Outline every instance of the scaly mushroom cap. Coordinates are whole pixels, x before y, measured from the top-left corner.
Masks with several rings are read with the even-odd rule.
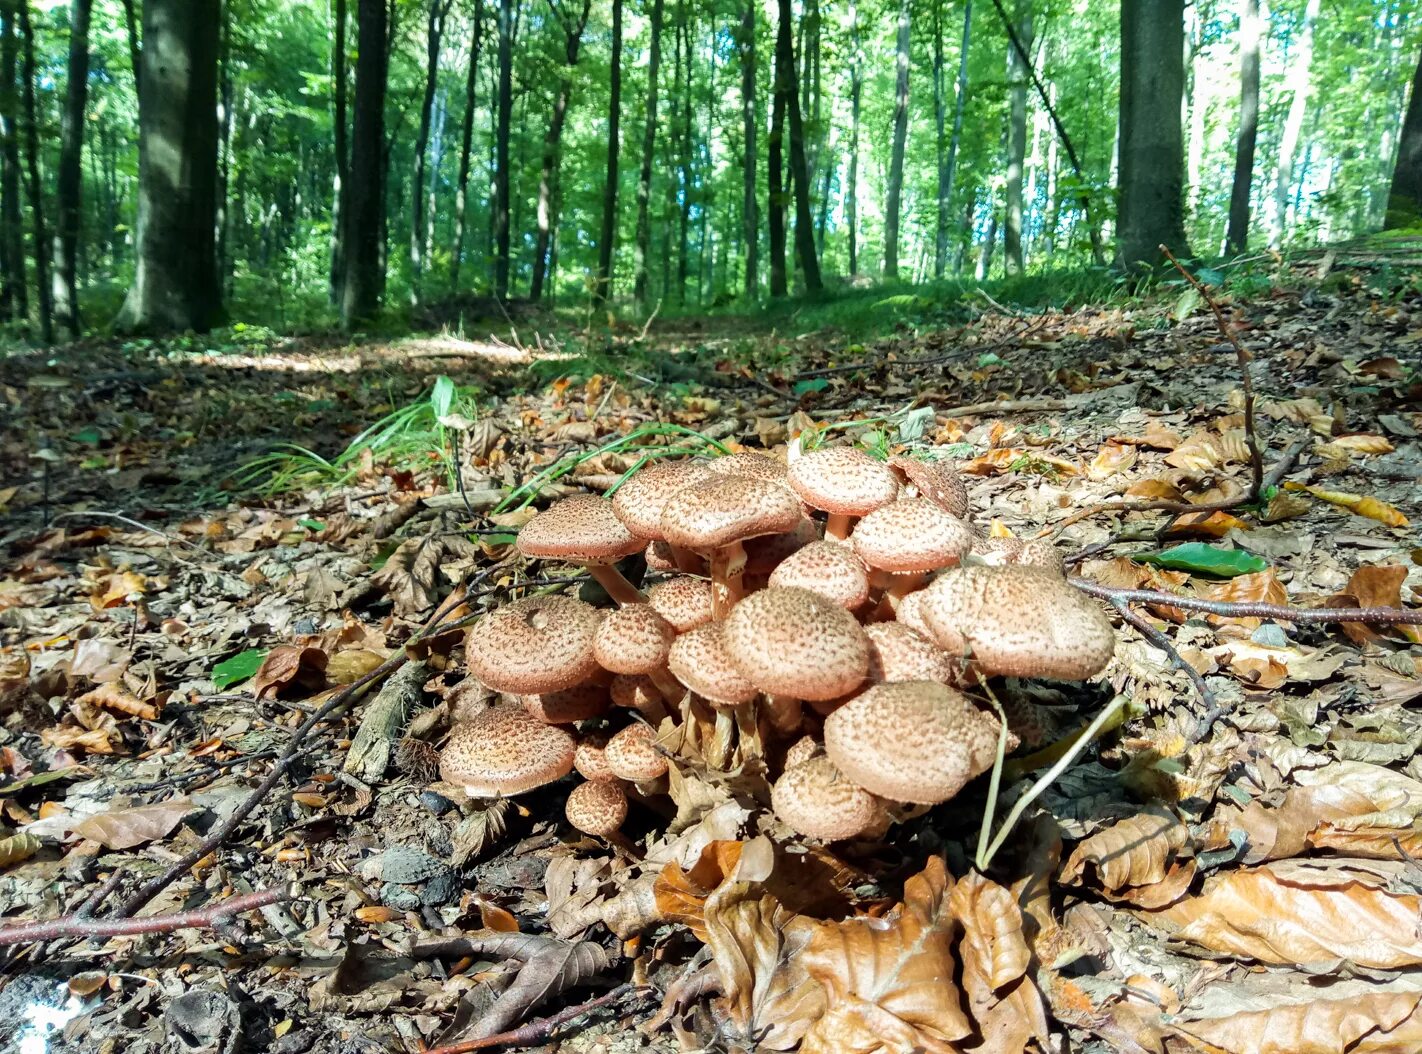
[[[617,517],[608,501],[594,495],[579,495],[563,499],[531,519],[519,532],[517,546],[522,555],[533,558],[562,560],[584,564],[610,564],[645,547],[646,542],[629,531]]]
[[[676,546],[705,552],[761,535],[782,533],[792,530],[803,517],[802,507],[791,491],[782,484],[747,476],[719,475],[684,488],[669,499],[663,510],[662,525],[666,540]]]
[[[847,779],[826,756],[817,756],[785,770],[772,789],[772,806],[777,818],[803,837],[832,841],[856,837],[874,828],[883,814],[882,806],[875,796]]]
[[[898,478],[887,466],[855,447],[839,446],[823,448],[804,454],[789,467],[788,480],[790,485],[806,504],[833,514],[861,517],[876,508],[895,500],[899,491]]]
[[[606,837],[616,832],[625,820],[628,809],[627,797],[620,783],[611,780],[583,782],[570,793],[565,806],[565,815],[571,825],[581,832],[598,837]]]
[[[952,655],[971,658],[973,667],[984,675],[1086,680],[1105,668],[1114,653],[1115,635],[1102,609],[1058,574],[1036,567],[1008,566],[1004,567],[963,567],[939,577],[924,590],[921,612],[934,640]]]
[[[664,713],[663,696],[650,677],[643,675],[616,675],[610,686],[610,693],[614,705],[649,714]]]
[[[906,498],[878,507],[859,520],[851,535],[851,545],[868,567],[894,573],[924,572],[955,565],[971,549],[973,538],[971,531],[963,521],[924,498]]]
[[[922,615],[923,590],[918,590],[901,598],[896,615],[897,620],[929,640],[933,640],[933,635]]]
[[[646,465],[621,486],[611,500],[611,507],[616,516],[633,535],[651,541],[662,540],[661,514],[667,501],[680,489],[708,478],[711,474],[704,463],[691,461],[661,461]]]
[[[508,797],[523,793],[559,779],[572,769],[576,744],[573,736],[560,726],[547,724],[514,707],[493,707],[456,726],[440,756],[440,776],[445,782],[462,787],[472,797]]]
[[[869,578],[863,562],[844,545],[820,540],[810,543],[785,559],[770,573],[769,582],[770,587],[798,587],[811,590],[843,608],[852,611],[864,603],[869,593]]]
[[[521,696],[520,700],[526,712],[545,723],[554,724],[569,724],[602,716],[609,710],[611,702],[608,689],[605,685],[595,682],[586,682],[571,688],[553,692]]]
[[[768,575],[785,560],[808,545],[821,539],[818,525],[808,517],[803,516],[794,528],[787,532],[750,539],[745,544],[746,561],[744,573],[748,575]]]
[[[900,622],[870,623],[863,628],[870,641],[870,659],[867,680],[873,683],[913,681],[932,681],[957,686],[961,680],[958,661],[922,635]]]
[[[593,653],[593,637],[602,616],[597,609],[576,599],[556,596],[541,596],[522,599],[485,615],[467,631],[465,648],[469,671],[491,690],[521,695],[539,694],[571,688],[591,678],[599,669]]]
[[[962,476],[949,465],[939,462],[924,462],[907,456],[897,455],[890,458],[887,464],[894,471],[921,497],[966,522],[970,519],[970,508],[967,490]]]
[[[784,482],[788,471],[785,463],[773,457],[752,451],[746,450],[711,460],[705,465],[711,472],[724,475],[747,476],[773,482]]]
[[[646,604],[625,607],[608,612],[599,625],[594,636],[594,655],[598,663],[607,670],[623,674],[647,674],[665,668],[668,650],[676,636],[676,630],[668,621]]]
[[[709,581],[688,576],[678,576],[655,584],[647,592],[648,606],[670,624],[677,633],[684,633],[713,619],[713,588]]]
[[[973,541],[972,552],[984,565],[999,566],[1013,565],[1035,567],[1050,571],[1058,575],[1065,576],[1065,564],[1059,551],[1047,541],[1043,540],[1008,537],[1004,538],[980,538]]]
[[[607,764],[605,753],[608,736],[601,733],[584,736],[577,744],[574,757],[574,769],[588,781],[616,780]]]
[[[644,556],[649,570],[666,573],[675,572],[679,569],[673,550],[665,541],[653,541],[648,544],[644,552]]]
[[[964,695],[940,683],[923,681],[875,685],[828,716],[823,729],[827,756],[850,781],[889,801],[934,805],[952,798],[971,779],[993,766],[999,730],[997,721],[977,710]]]
[[[633,782],[640,782],[655,779],[668,771],[667,759],[656,749],[655,735],[647,725],[637,723],[628,726],[612,736],[605,749],[605,757],[608,768],[615,777]]]
[[[844,695],[862,684],[868,669],[869,643],[863,629],[850,613],[818,594],[802,588],[783,587],[765,589],[740,601],[725,620],[725,651],[748,681],[765,693],[803,700],[828,700]]]
[[[784,760],[783,770],[787,770],[810,760],[823,752],[821,745],[813,736],[805,735],[800,738],[787,749]]]
[[[668,665],[673,675],[690,690],[719,705],[732,706],[749,702],[757,696],[759,690],[742,673],[727,651],[725,636],[725,623],[717,621],[705,624],[677,637],[670,649]]]

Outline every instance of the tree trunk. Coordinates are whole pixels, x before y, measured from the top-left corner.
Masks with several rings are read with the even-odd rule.
[[[134,0],[122,0],[126,23],[128,48],[135,84],[135,98],[141,98],[140,72],[141,68],[141,48],[139,22],[135,7]]]
[[[345,258],[342,295],[342,320],[348,330],[372,320],[378,314],[384,283],[384,262],[382,217],[385,212],[385,157],[384,108],[388,68],[387,35],[387,11],[383,0],[357,0],[357,61],[348,194],[344,236]]]
[[[1260,96],[1260,48],[1263,26],[1260,10],[1260,0],[1243,0],[1240,31],[1241,67],[1241,101],[1226,243],[1226,253],[1240,254],[1246,251],[1250,221],[1252,180],[1257,137]]]
[[[460,274],[467,230],[468,185],[470,173],[473,130],[476,111],[478,62],[480,51],[484,5],[483,0],[475,0],[470,58],[466,78],[465,108],[462,121],[459,171],[456,192],[456,232],[450,270],[450,287],[452,293],[458,293]]]
[[[953,123],[943,166],[940,172],[939,193],[940,224],[944,225],[939,236],[943,238],[942,254],[946,257],[947,244],[946,219],[953,194],[964,119],[966,94],[968,86],[972,9],[972,0],[964,0],[963,26],[958,67]],[[960,250],[955,261],[955,271],[962,272],[962,254]]]
[[[848,270],[851,277],[858,275],[858,192],[859,148],[863,81],[862,70],[862,52],[859,34],[858,8],[856,0],[851,0],[849,14],[850,56],[851,123],[846,202],[846,220],[848,244]]]
[[[813,221],[809,200],[810,187],[805,148],[805,135],[797,87],[794,82],[796,69],[794,56],[791,0],[779,0],[779,29],[777,37],[776,58],[777,82],[785,82],[785,104],[789,111],[790,139],[789,161],[794,190],[796,254],[807,292],[812,295],[819,293],[823,287],[815,245]]]
[[[221,0],[146,0],[143,6],[142,95],[139,132],[140,164],[135,277],[120,317],[119,327],[131,331],[156,332],[192,330],[203,333],[223,319],[222,299],[216,261],[218,138],[217,90]]]
[[[1190,256],[1183,224],[1183,152],[1181,109],[1184,84],[1183,0],[1134,0],[1121,6],[1120,182],[1117,231],[1121,263],[1128,269],[1152,265],[1160,259],[1159,246],[1164,244],[1179,256]]]
[[[740,55],[743,144],[742,170],[743,176],[743,209],[742,224],[745,259],[744,290],[746,298],[753,301],[759,296],[758,274],[759,262],[759,220],[756,184],[757,138],[758,117],[757,112],[755,35],[756,31],[754,0],[743,0],[738,43]]]
[[[1281,136],[1269,235],[1269,248],[1278,248],[1283,240],[1294,183],[1294,157],[1301,134],[1309,96],[1314,29],[1320,10],[1320,0],[1308,0],[1299,32],[1299,42],[1286,79],[1285,90],[1291,99]]]
[[[1023,273],[1025,266],[1022,240],[1023,218],[1023,173],[1026,145],[1026,111],[1028,71],[1017,46],[1009,46],[1010,108],[1008,150],[1005,185],[1004,229],[1004,269],[1010,275]],[[1026,1],[1018,4],[1017,36],[1023,50],[1032,48],[1033,29],[1030,6]]]
[[[34,33],[29,10],[29,0],[18,0],[18,11],[23,47],[23,100],[25,119],[25,155],[27,191],[32,216],[35,265],[35,284],[41,340],[45,345],[53,344],[53,314],[49,267],[49,242],[44,210],[44,197],[39,166],[39,139],[35,90],[37,71]]]
[[[512,112],[512,60],[514,0],[500,0],[498,24],[498,90],[494,203],[495,268],[494,293],[497,298],[504,299],[508,296],[510,263],[510,131]]]
[[[59,159],[56,182],[56,225],[54,251],[54,309],[56,320],[75,340],[80,336],[77,263],[81,221],[82,167],[89,64],[89,27],[93,0],[71,0],[69,20],[69,51],[66,90],[61,122]]]
[[[229,214],[227,202],[233,154],[233,118],[234,82],[231,72],[231,5],[223,5],[219,49],[219,161],[216,200],[218,212],[216,224],[216,255],[219,286],[226,291],[232,270],[229,242]]]
[[[333,103],[333,131],[336,175],[332,195],[330,249],[329,290],[330,303],[334,306],[338,304],[341,282],[343,250],[342,228],[346,205],[346,190],[349,168],[349,151],[347,137],[347,68],[346,54],[347,0],[333,0],[333,20],[334,26],[332,56]]]
[[[911,45],[909,0],[900,0],[896,48],[896,86],[893,137],[885,220],[885,251],[884,274],[886,279],[892,280],[898,278],[900,215],[908,121],[910,50]]]
[[[534,304],[541,300],[548,269],[552,232],[556,219],[556,188],[560,156],[560,144],[572,87],[573,71],[576,66],[583,34],[590,13],[590,0],[583,0],[581,11],[577,19],[564,24],[565,42],[565,71],[560,78],[551,120],[545,139],[537,208],[537,234],[529,298]]]
[[[943,0],[934,0],[932,12],[933,59],[932,70],[934,103],[937,188],[937,204],[935,224],[934,278],[941,279],[946,269],[948,233],[948,200],[945,193],[947,160],[946,119],[947,104],[944,48],[943,43]]]
[[[411,194],[411,226],[409,244],[411,271],[411,300],[413,304],[419,304],[424,264],[424,236],[426,203],[424,190],[431,121],[438,78],[438,68],[445,22],[452,0],[430,0],[427,25],[425,79],[414,151],[415,164]]]
[[[612,27],[609,83],[610,97],[608,119],[607,169],[604,190],[597,281],[593,299],[596,306],[604,305],[611,296],[613,277],[613,260],[617,213],[618,166],[620,141],[619,130],[621,103],[621,61],[623,14],[623,0],[612,0]]]
[[[679,142],[679,171],[680,193],[678,224],[679,247],[678,258],[678,280],[676,299],[678,305],[685,305],[685,288],[689,273],[689,228],[692,188],[692,145],[693,133],[691,105],[692,96],[690,23],[686,0],[680,0],[679,6],[680,66],[683,77],[682,88],[682,121]]]
[[[1411,95],[1402,126],[1395,164],[1390,185],[1384,229],[1408,228],[1422,225],[1422,60],[1420,60],[1412,82]]]
[[[785,252],[786,244],[784,174],[784,129],[786,114],[786,94],[791,88],[782,76],[777,37],[772,99],[772,118],[767,153],[767,175],[769,222],[770,292],[772,297],[784,297],[788,292]]]
[[[646,118],[644,127],[640,173],[637,190],[637,213],[635,233],[635,258],[634,301],[638,312],[646,313],[649,281],[648,260],[650,249],[650,201],[657,121],[658,83],[664,10],[664,0],[653,0],[650,28],[650,47],[646,101]]]
[[[15,20],[16,2],[8,0],[0,5],[0,254],[3,258],[3,274],[0,278],[0,304],[5,318],[27,321],[28,306],[18,125],[18,95],[17,91],[18,41]]]

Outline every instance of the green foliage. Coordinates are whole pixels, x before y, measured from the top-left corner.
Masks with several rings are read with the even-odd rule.
[[[1166,568],[1227,578],[1262,571],[1267,567],[1267,561],[1245,550],[1220,548],[1199,541],[1178,545],[1162,551],[1135,555],[1137,561]]]
[[[260,668],[268,653],[266,649],[247,649],[213,666],[211,674],[215,688],[219,691],[223,691],[254,676]]]

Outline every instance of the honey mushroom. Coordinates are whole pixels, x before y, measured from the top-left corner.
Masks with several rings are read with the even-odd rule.
[[[618,605],[642,603],[646,598],[613,565],[620,559],[645,548],[646,543],[628,530],[605,499],[590,495],[579,495],[563,499],[535,516],[519,531],[517,548],[526,557],[561,561],[585,568]]]
[[[846,540],[853,521],[896,499],[900,488],[898,478],[887,466],[854,447],[839,446],[819,449],[802,455],[789,466],[788,484],[806,504],[828,514],[825,529],[825,539],[842,542]]]
[[[883,592],[883,601],[876,616],[891,617],[904,596],[919,589],[929,572],[955,566],[970,551],[973,539],[970,529],[962,520],[923,498],[905,498],[882,506],[864,516],[855,527],[850,540],[854,551],[871,571],[870,584]]]
[[[611,499],[611,510],[631,534],[645,541],[651,567],[653,547],[664,546],[666,563],[655,569],[697,572],[705,569],[700,557],[686,549],[668,542],[661,526],[661,515],[667,501],[681,489],[711,477],[712,473],[704,463],[693,461],[658,461],[646,465],[625,481]],[[657,559],[663,555],[660,550],[656,554]]]

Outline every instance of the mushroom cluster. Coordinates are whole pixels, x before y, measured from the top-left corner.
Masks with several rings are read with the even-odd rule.
[[[585,781],[568,796],[566,818],[585,834],[612,838],[627,814],[629,790],[645,795],[664,789],[673,742],[685,742],[690,724],[715,729],[698,737],[703,757],[719,765],[755,760],[776,779],[765,788],[776,817],[803,837],[832,840],[882,833],[895,816],[948,800],[993,763],[1001,728],[994,714],[964,691],[995,675],[1085,680],[1107,666],[1115,637],[1101,609],[1067,582],[1059,556],[1045,543],[979,537],[971,526],[969,497],[961,477],[948,466],[899,457],[884,463],[853,447],[828,447],[795,456],[790,464],[748,451],[709,461],[655,462],[627,480],[611,500],[589,495],[564,499],[534,517],[518,535],[523,555],[586,567],[617,606],[606,610],[565,596],[536,596],[511,603],[475,623],[465,639],[468,670],[504,701],[456,728],[441,756],[441,778],[477,797],[518,795],[577,771]],[[617,571],[617,560],[641,551],[655,580],[644,592]],[[615,707],[637,711],[618,721]]]

